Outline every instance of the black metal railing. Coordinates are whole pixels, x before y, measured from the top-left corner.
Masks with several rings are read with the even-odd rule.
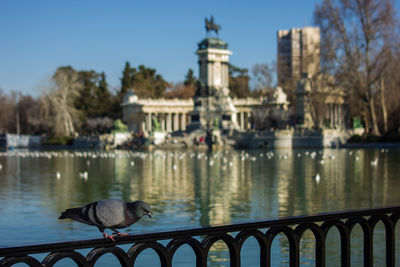
[[[382,222],[385,229],[386,257],[386,266],[395,266],[395,228],[400,216],[400,207],[379,208],[319,214],[315,215],[290,217],[271,220],[218,226],[214,226],[173,231],[141,234],[118,238],[115,242],[103,239],[97,239],[26,246],[0,248],[0,266],[11,266],[18,263],[25,263],[31,266],[52,266],[59,261],[66,258],[70,258],[79,266],[94,266],[98,259],[108,252],[115,255],[122,266],[134,266],[136,258],[147,248],[153,249],[158,255],[162,266],[172,266],[172,260],[177,249],[186,244],[193,249],[196,259],[196,266],[207,266],[208,253],[215,242],[221,240],[226,243],[229,252],[230,266],[241,266],[241,247],[249,237],[253,237],[257,240],[260,250],[260,266],[270,266],[271,252],[271,246],[274,239],[278,234],[283,234],[287,237],[289,246],[289,258],[290,266],[300,266],[300,241],[304,232],[310,230],[315,238],[315,266],[325,266],[325,257],[326,237],[329,230],[334,226],[338,229],[340,236],[341,266],[350,266],[350,235],[355,225],[360,225],[363,232],[364,266],[373,266],[373,235],[376,224]],[[31,255],[39,253],[49,254],[40,262]],[[75,250],[93,248],[85,257]],[[134,244],[126,251],[117,246],[124,244]],[[168,244],[164,246],[159,242],[169,240]],[[236,233],[235,238],[232,233]]]

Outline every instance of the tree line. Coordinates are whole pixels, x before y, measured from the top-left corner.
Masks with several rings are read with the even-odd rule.
[[[116,90],[112,90],[107,82],[105,73],[91,70],[77,70],[70,66],[58,67],[46,85],[41,87],[41,95],[35,98],[30,95],[25,95],[18,92],[12,92],[8,95],[0,90],[0,133],[11,133],[62,136],[86,135],[108,133],[113,129],[114,121],[122,118],[122,108],[121,104],[126,93],[132,88],[139,98],[179,98],[188,99],[193,97],[197,88],[197,80],[192,69],[189,69],[183,81],[175,84],[168,82],[154,69],[141,65],[134,67],[126,61],[122,74],[120,87]],[[232,97],[245,97],[251,95],[249,84],[250,79],[247,69],[243,69],[230,65],[230,81],[232,88]]]

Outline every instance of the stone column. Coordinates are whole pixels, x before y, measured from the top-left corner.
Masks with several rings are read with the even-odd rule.
[[[251,122],[250,118],[251,116],[251,112],[247,112],[247,129],[251,129]]]
[[[161,129],[164,133],[165,131],[165,113],[160,113],[160,119]]]
[[[182,131],[186,130],[186,114],[184,113],[179,114],[181,115],[181,129]]]
[[[166,130],[167,132],[171,132],[172,130],[172,126],[171,128],[172,124],[172,115],[171,113],[167,113],[167,123],[166,127],[167,125]]]
[[[339,122],[338,114],[339,114],[338,104],[335,104],[335,128],[338,128]]]
[[[334,104],[334,118],[335,116],[334,125],[335,130],[337,127],[337,104]]]
[[[150,112],[148,113],[147,114],[147,122],[146,129],[149,134],[152,130],[152,113]]]
[[[179,129],[179,113],[175,113],[173,114],[174,116],[173,129],[174,131],[178,131]]]
[[[140,130],[144,131],[142,132],[146,131],[146,129],[145,118],[144,120],[140,122]]]
[[[240,129],[243,130],[244,130],[244,112],[240,112]]]

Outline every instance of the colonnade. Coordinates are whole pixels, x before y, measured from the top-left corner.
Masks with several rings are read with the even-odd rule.
[[[141,127],[140,127],[142,131],[150,132],[154,131],[156,126],[154,122],[155,119],[158,123],[161,131],[165,132],[182,131],[186,130],[186,128],[189,122],[189,113],[172,113],[174,112],[166,113],[160,113],[146,112],[144,118],[144,119],[141,123]]]
[[[328,108],[328,116],[330,124],[330,128],[335,129],[340,129],[345,128],[344,119],[344,114],[343,105],[341,104],[329,103],[327,104]]]
[[[238,124],[240,130],[244,130],[251,129],[251,116],[252,116],[250,111],[239,111],[236,116],[237,120],[237,124]]]
[[[154,123],[155,118],[159,124],[160,129],[162,132],[185,131],[187,126],[190,122],[190,117],[188,113],[164,113],[146,112],[144,118],[144,119],[141,123],[140,129],[143,131],[150,132],[154,131],[156,126]],[[247,111],[237,112],[237,122],[240,130],[246,130],[251,128],[251,112]]]

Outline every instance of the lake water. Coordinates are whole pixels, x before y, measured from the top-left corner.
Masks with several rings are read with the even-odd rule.
[[[149,232],[277,218],[287,216],[363,208],[400,205],[400,150],[396,149],[295,149],[291,150],[238,150],[218,151],[211,153],[179,150],[175,151],[129,152],[125,151],[106,152],[46,151],[10,151],[0,154],[0,247],[73,240],[98,238],[103,237],[97,228],[68,220],[58,220],[59,213],[67,208],[79,206],[103,198],[115,198],[132,201],[139,199],[151,204],[153,219],[145,218],[125,230],[131,233]],[[337,230],[333,229],[328,233],[327,266],[340,266],[340,242]],[[287,266],[288,252],[286,238],[279,236],[273,241],[272,266]],[[307,232],[301,243],[301,264],[305,266],[314,265],[315,244],[311,233]],[[209,266],[229,266],[227,248],[221,241],[213,246],[209,256]],[[379,223],[375,235],[374,253],[376,266],[385,266],[383,224]],[[362,231],[358,225],[352,233],[352,263],[356,266],[362,265]],[[243,266],[258,266],[258,246],[252,237],[245,244],[243,251]],[[194,253],[184,245],[174,257],[174,266],[194,266]],[[154,251],[146,251],[138,259],[138,266],[157,266],[159,261]],[[101,259],[98,266],[109,266],[118,261],[111,255]],[[400,263],[400,245],[396,244],[397,263]],[[59,263],[67,267],[71,262],[66,259]],[[320,182],[312,178],[318,172],[320,176]],[[396,230],[398,244],[400,234],[399,225]],[[83,171],[88,173],[87,179],[81,178]],[[377,166],[372,166],[370,162],[377,159]]]

